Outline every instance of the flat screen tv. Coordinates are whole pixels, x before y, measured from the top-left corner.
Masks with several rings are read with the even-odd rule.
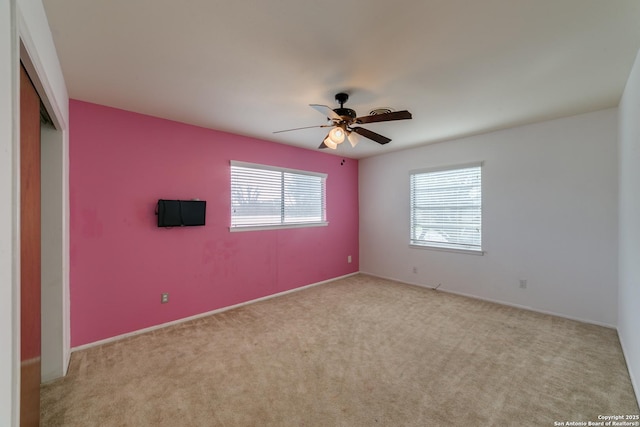
[[[159,199],[157,207],[158,223],[158,227],[172,227],[205,225],[206,201],[194,200],[171,200]]]

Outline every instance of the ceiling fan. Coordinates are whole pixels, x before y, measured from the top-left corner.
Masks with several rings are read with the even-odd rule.
[[[354,148],[358,142],[356,134],[372,140],[380,144],[387,144],[391,139],[369,130],[355,125],[397,120],[412,119],[411,113],[406,110],[393,112],[387,111],[377,114],[373,114],[366,116],[357,117],[356,112],[352,109],[343,107],[350,96],[346,93],[339,93],[335,95],[336,101],[340,104],[340,108],[332,109],[326,105],[310,104],[312,108],[325,115],[330,124],[303,127],[278,131],[272,133],[279,133],[311,128],[321,127],[330,127],[332,128],[319,147],[321,149],[327,148],[334,149],[346,139],[347,139]]]

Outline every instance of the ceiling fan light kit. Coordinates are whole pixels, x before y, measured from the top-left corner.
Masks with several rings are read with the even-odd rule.
[[[335,127],[329,132],[328,137],[331,141],[337,144],[339,144],[343,142],[345,138],[345,131],[340,127]]]
[[[318,148],[322,149],[327,148],[334,149],[345,140],[345,136],[353,148],[358,144],[358,139],[357,134],[381,144],[385,144],[391,141],[391,139],[364,128],[353,125],[389,121],[412,119],[411,113],[407,110],[392,112],[391,109],[378,109],[374,110],[367,116],[357,117],[356,112],[352,109],[343,107],[350,96],[346,93],[341,92],[335,95],[336,101],[340,104],[340,108],[332,109],[326,105],[314,104],[310,104],[310,106],[327,117],[327,120],[333,123],[326,125],[311,126],[278,131],[273,133],[278,133],[310,128],[317,127],[333,127]]]
[[[320,147],[321,148],[325,148],[336,149],[338,144],[333,141],[327,136],[323,141]]]
[[[351,133],[351,132],[347,134],[347,138],[350,143],[352,147],[354,147],[358,144],[359,140],[356,133]]]

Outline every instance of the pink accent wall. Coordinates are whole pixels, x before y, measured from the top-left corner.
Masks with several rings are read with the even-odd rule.
[[[349,159],[341,166],[341,157],[203,128],[89,103],[70,100],[70,205],[71,227],[70,241],[71,343],[73,347],[325,280],[358,271],[358,161]],[[319,227],[230,233],[228,229],[230,222],[230,159],[327,173],[327,227]],[[156,202],[159,198],[207,200],[206,227],[157,228]],[[161,292],[170,292],[170,303],[160,304]],[[347,264],[347,255],[352,255],[353,263]]]

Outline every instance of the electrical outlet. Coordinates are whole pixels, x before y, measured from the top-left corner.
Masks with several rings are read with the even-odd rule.
[[[522,289],[526,289],[527,287],[527,280],[525,279],[520,279],[519,282],[519,287]]]
[[[162,304],[170,302],[169,301],[169,293],[162,293],[161,296],[161,302]]]
[[[416,274],[418,273],[418,271],[417,267],[414,266],[413,269],[413,273]]]
[[[350,254],[347,258],[347,262],[350,263],[352,262],[352,257]]]

